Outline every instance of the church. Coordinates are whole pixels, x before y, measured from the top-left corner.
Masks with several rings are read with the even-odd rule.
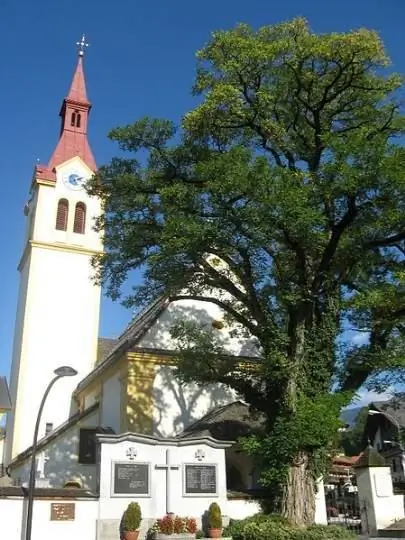
[[[254,340],[234,338],[218,306],[207,302],[188,300],[172,301],[167,297],[160,298],[132,320],[117,339],[99,337],[99,324],[101,289],[92,279],[91,258],[103,250],[103,238],[92,228],[92,220],[102,212],[100,201],[86,193],[85,184],[98,168],[88,140],[89,117],[91,106],[87,92],[84,70],[84,52],[86,44],[82,39],[72,81],[59,113],[61,124],[59,139],[47,164],[38,164],[35,168],[25,209],[26,229],[23,249],[19,263],[20,281],[10,379],[10,391],[13,410],[8,413],[3,448],[3,469],[15,485],[24,485],[28,479],[34,427],[42,398],[56,368],[68,365],[78,373],[75,377],[64,377],[57,381],[46,401],[39,428],[37,479],[43,485],[57,488],[68,487],[96,490],[97,447],[95,435],[131,433],[154,436],[183,438],[209,435],[215,439],[231,441],[261,426],[260,419],[250,417],[246,406],[229,388],[218,386],[181,385],[172,373],[177,351],[169,330],[177,319],[192,319],[217,333],[230,355],[246,358],[258,356]],[[249,458],[233,446],[226,451],[228,489],[249,490],[258,486],[258,475]]]

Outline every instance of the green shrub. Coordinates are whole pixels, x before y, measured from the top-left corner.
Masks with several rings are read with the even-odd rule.
[[[223,537],[231,537],[235,540],[353,540],[357,537],[354,533],[342,527],[336,526],[330,526],[314,525],[304,528],[298,528],[292,527],[286,519],[279,515],[257,514],[243,520],[231,520],[228,526],[223,530]]]
[[[231,520],[228,526],[223,530],[223,537],[231,537],[235,540],[244,540],[247,536],[245,535],[249,534],[249,538],[254,533],[254,529],[251,526],[252,524],[262,526],[270,523],[269,527],[276,526],[281,526],[285,528],[289,526],[288,520],[280,515],[259,513],[242,520]],[[248,528],[248,533],[244,531]]]
[[[197,530],[195,537],[196,539],[200,539],[205,537],[204,531],[200,530]]]
[[[292,540],[353,540],[358,537],[354,532],[340,526],[332,525],[313,525],[302,529],[294,529],[293,532]]]
[[[222,517],[221,510],[218,504],[214,502],[210,504],[208,511],[208,527],[211,529],[222,529]]]
[[[140,526],[142,518],[141,510],[139,504],[135,502],[131,502],[128,506],[123,515],[122,520],[122,530],[130,532],[131,531],[137,531]]]

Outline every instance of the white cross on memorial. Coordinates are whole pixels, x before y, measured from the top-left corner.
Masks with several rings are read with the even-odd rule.
[[[162,469],[166,470],[166,514],[172,513],[171,504],[171,485],[170,481],[171,471],[180,469],[180,465],[172,464],[170,458],[170,449],[166,449],[166,464],[156,464],[154,469]]]
[[[126,455],[129,459],[130,460],[134,460],[137,455],[137,451],[136,448],[132,447],[129,447],[126,453]]]

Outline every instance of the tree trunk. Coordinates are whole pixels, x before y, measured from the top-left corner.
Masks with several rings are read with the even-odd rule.
[[[307,454],[301,453],[295,460],[294,464],[290,467],[284,488],[281,503],[281,509],[282,515],[288,519],[292,524],[299,527],[309,525],[314,523],[315,515],[315,485],[313,477],[309,468],[309,460]]]

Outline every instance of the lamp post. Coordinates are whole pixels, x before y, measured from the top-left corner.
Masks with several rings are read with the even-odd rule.
[[[25,538],[27,540],[31,540],[33,509],[34,496],[36,477],[36,456],[38,437],[39,428],[42,414],[46,400],[52,388],[56,381],[64,377],[73,376],[77,375],[77,371],[71,367],[67,366],[63,366],[58,368],[54,371],[55,377],[51,380],[46,389],[41,401],[37,416],[34,432],[32,447],[28,492],[28,499]]]
[[[405,457],[403,445],[401,439],[401,427],[399,423],[393,416],[388,413],[382,411],[370,410],[369,409],[368,413],[370,416],[377,415],[381,415],[385,417],[393,423],[397,429],[399,442],[396,443],[398,446],[401,452],[401,464],[403,473],[405,476]],[[387,441],[382,441],[385,442],[389,442]],[[396,442],[394,441],[389,441],[392,442]]]

